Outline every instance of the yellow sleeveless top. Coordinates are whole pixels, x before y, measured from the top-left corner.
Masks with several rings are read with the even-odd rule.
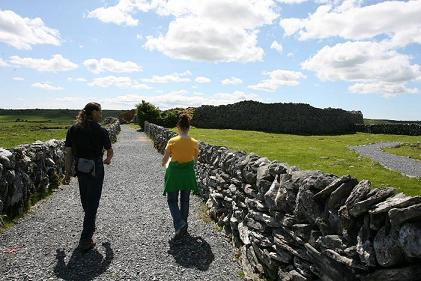
[[[181,138],[179,135],[170,139],[167,144],[166,149],[169,153],[171,157],[171,162],[176,162],[183,163],[192,161],[199,151],[198,146],[198,141],[191,137],[185,138]]]

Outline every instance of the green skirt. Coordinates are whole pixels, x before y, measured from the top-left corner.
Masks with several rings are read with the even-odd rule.
[[[194,161],[183,163],[173,162],[171,161],[166,170],[165,177],[164,196],[168,192],[173,192],[181,190],[189,190],[193,191],[196,195],[198,191],[196,177],[194,167]]]

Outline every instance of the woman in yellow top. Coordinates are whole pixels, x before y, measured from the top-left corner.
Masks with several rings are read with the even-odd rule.
[[[187,221],[189,210],[189,199],[191,191],[197,192],[197,186],[196,177],[194,169],[194,163],[197,159],[199,151],[198,146],[198,141],[188,135],[190,124],[190,117],[183,113],[179,118],[177,125],[178,132],[178,136],[172,138],[168,141],[162,161],[162,166],[165,167],[170,157],[172,157],[165,174],[165,182],[164,195],[167,194],[167,201],[173,221],[175,232],[174,239],[187,234]],[[180,204],[178,204],[179,198],[180,194]]]

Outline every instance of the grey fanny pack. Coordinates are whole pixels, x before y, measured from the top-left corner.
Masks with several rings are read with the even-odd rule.
[[[81,172],[82,173],[90,174],[93,176],[95,176],[95,161],[93,160],[82,158],[78,158],[77,161],[77,171]]]

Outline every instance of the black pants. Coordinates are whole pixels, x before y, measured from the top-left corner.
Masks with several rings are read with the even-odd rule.
[[[95,224],[97,211],[99,203],[101,197],[102,189],[104,178],[104,168],[102,160],[96,160],[95,163],[95,176],[79,172],[77,174],[79,185],[80,196],[82,205],[84,212],[83,230],[82,231],[80,241],[86,241],[92,239],[93,235],[95,231]]]

